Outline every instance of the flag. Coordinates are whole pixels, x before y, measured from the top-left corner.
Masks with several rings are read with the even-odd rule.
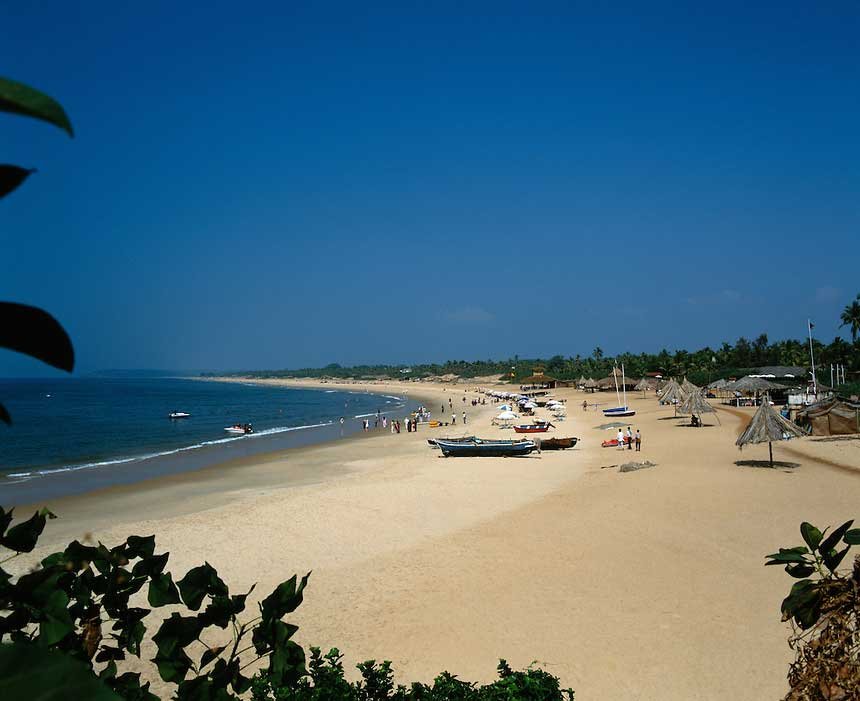
[[[809,320],[808,319],[808,324],[810,332],[815,327],[814,323]]]

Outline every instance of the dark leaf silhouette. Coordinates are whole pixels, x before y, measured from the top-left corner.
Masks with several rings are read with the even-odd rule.
[[[64,329],[50,314],[36,307],[8,302],[0,302],[0,346],[29,355],[57,368],[71,372],[74,367],[74,351],[70,340]]]
[[[1,420],[8,425],[11,425],[12,422],[11,417],[8,412],[2,404],[0,404],[0,420]]]
[[[3,164],[0,167],[0,198],[4,197],[19,187],[29,175],[36,171],[33,169],[28,169],[13,165]]]
[[[70,136],[74,136],[73,128],[65,111],[59,103],[47,95],[24,84],[5,78],[0,77],[0,111],[27,116],[48,122],[66,131]]]

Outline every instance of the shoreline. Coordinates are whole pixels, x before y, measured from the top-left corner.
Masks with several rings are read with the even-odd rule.
[[[744,466],[767,456],[767,446],[752,446],[740,452],[733,443],[754,410],[717,408],[721,422],[708,417],[703,428],[691,428],[652,396],[628,398],[637,415],[628,421],[643,434],[642,453],[600,447],[613,433],[599,410],[581,411],[581,400],[596,401],[571,388],[553,392],[568,403],[568,416],[551,435],[580,437],[576,448],[520,458],[444,458],[427,446],[425,438],[468,431],[491,438],[505,434],[489,422],[496,405],[468,409],[469,425],[396,436],[371,434],[376,440],[340,441],[297,450],[286,459],[253,460],[241,470],[211,470],[204,481],[187,474],[136,490],[114,490],[63,504],[47,527],[37,550],[10,563],[19,571],[85,532],[111,546],[131,533],[156,535],[158,552],[171,552],[167,569],[177,577],[206,560],[236,592],[257,584],[249,608],[293,573],[313,572],[302,605],[288,620],[298,626],[297,643],[342,649],[348,676],[363,659],[392,659],[397,681],[429,681],[443,670],[474,681],[491,681],[499,656],[521,669],[536,660],[584,699],[629,698],[658,701],[722,698],[756,701],[784,696],[791,653],[778,606],[793,582],[780,569],[763,567],[765,554],[800,543],[799,522],[805,519],[822,528],[858,516],[860,476],[831,466],[860,464],[860,440],[832,442],[799,441],[774,445],[777,470]],[[436,402],[475,396],[470,387],[435,387]],[[146,662],[132,671],[145,671],[157,694],[169,691]],[[619,463],[650,459],[655,467],[621,474]],[[321,474],[325,476],[298,484],[289,480]]]

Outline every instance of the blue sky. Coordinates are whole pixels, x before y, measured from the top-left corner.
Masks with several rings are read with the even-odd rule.
[[[838,334],[838,313],[860,290],[858,239],[860,224],[860,5],[852,3],[608,3],[458,3],[327,3],[24,3],[2,10],[0,38],[1,73],[44,90],[63,102],[77,131],[74,141],[44,124],[0,114],[0,161],[40,168],[23,188],[0,203],[1,297],[46,307],[60,319],[74,340],[81,372],[101,368],[250,368],[588,353],[598,344],[608,353],[697,347],[766,332],[771,339],[803,336],[810,315],[822,340]],[[2,351],[0,375],[37,375],[39,363]]]

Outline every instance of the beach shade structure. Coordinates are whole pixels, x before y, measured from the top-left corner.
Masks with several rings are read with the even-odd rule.
[[[770,467],[773,468],[773,461],[772,442],[786,440],[796,437],[802,437],[807,434],[799,427],[781,416],[770,404],[769,398],[766,394],[761,404],[752,419],[750,423],[737,439],[736,444],[741,449],[746,445],[767,442],[769,446]]]
[[[508,426],[512,420],[518,418],[517,414],[513,412],[508,410],[509,411],[503,411],[496,416],[495,420],[502,422],[504,426]]]
[[[584,384],[584,389],[594,392],[598,386],[597,382],[592,378],[588,378]]]
[[[659,399],[660,403],[680,403],[686,398],[686,394],[680,385],[673,379],[670,381],[659,395]]]
[[[655,384],[647,378],[642,378],[639,382],[634,388],[634,390],[643,392],[643,398],[645,398],[646,392],[655,388]]]
[[[785,386],[760,377],[746,376],[726,385],[725,389],[742,392],[765,392],[776,389],[784,389]]]
[[[507,404],[503,404],[498,408],[503,412],[510,412],[512,409],[511,405]]]
[[[688,395],[683,401],[679,407],[682,413],[690,414],[692,416],[697,416],[700,418],[703,413],[714,413],[719,421],[715,408],[707,402],[699,390]],[[699,427],[703,423],[699,421]]]
[[[729,383],[724,379],[721,378],[710,383],[707,386],[708,389],[725,389]]]
[[[701,388],[691,382],[685,377],[683,383],[681,384],[681,388],[686,395],[688,395],[699,391]]]
[[[585,376],[581,376],[577,382],[577,386],[581,388],[582,387],[584,387],[587,381],[587,377],[586,379]]]

